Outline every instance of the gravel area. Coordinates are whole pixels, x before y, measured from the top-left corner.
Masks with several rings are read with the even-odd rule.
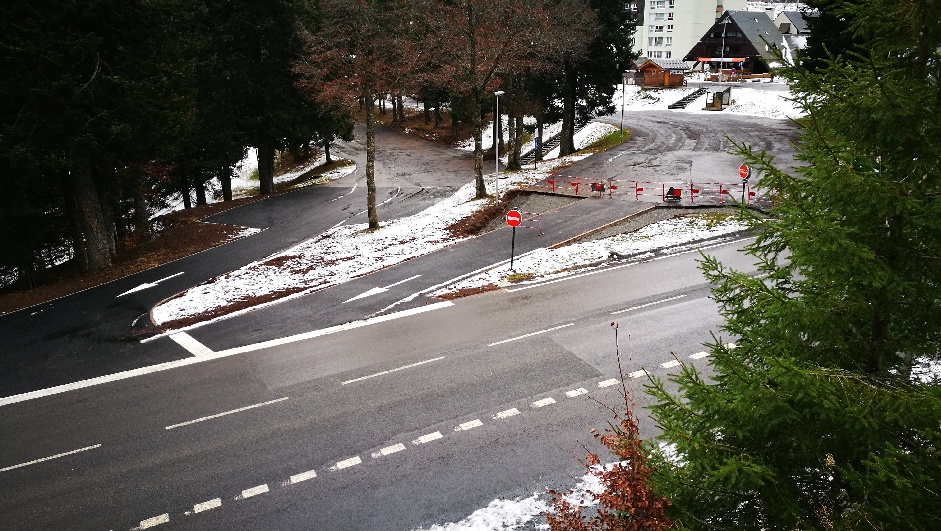
[[[526,212],[541,214],[552,211],[572,203],[584,199],[572,196],[555,195],[547,193],[533,192],[521,192],[510,204],[510,209],[515,209],[525,213]],[[486,227],[481,231],[481,234],[504,227],[506,222],[502,214],[490,220]]]

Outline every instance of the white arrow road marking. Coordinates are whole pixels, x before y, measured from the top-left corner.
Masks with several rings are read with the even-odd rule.
[[[146,289],[156,286],[162,282],[181,275],[185,273],[181,272],[150,283],[145,283],[138,286],[116,296],[116,298],[132,293]]]
[[[393,287],[414,279],[419,277],[422,275],[416,275],[400,281],[389,285],[384,287],[376,287],[369,290],[357,296],[347,300],[342,303],[350,302],[356,300],[378,294],[382,293]]]

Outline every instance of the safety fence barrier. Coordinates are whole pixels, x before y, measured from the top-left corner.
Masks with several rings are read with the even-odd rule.
[[[521,224],[517,226],[517,228],[538,230],[538,236],[543,236],[542,221],[542,217],[541,213],[528,212],[517,209],[512,209],[519,211],[522,215]],[[525,224],[528,222],[531,222],[535,224]]]
[[[665,203],[681,203],[694,204],[698,202],[712,204],[738,203],[744,200],[746,204],[750,204],[756,199],[757,193],[749,184],[735,184],[711,182],[662,182],[613,179],[589,179],[573,176],[555,176],[530,186],[527,189],[538,191],[546,191],[550,193],[580,197],[608,197],[623,196],[639,201],[657,201]]]

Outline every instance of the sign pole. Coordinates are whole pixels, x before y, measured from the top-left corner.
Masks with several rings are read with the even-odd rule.
[[[511,248],[511,256],[510,269],[512,272],[513,268],[515,251],[515,241],[516,227],[514,226],[512,227]]]
[[[749,179],[751,173],[751,169],[748,165],[743,163],[739,168],[739,175],[742,180],[742,198],[741,202],[743,206],[745,205],[746,195],[746,185]]]

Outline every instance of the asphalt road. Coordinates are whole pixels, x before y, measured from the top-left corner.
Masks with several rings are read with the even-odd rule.
[[[705,363],[690,358],[719,322],[691,252],[633,265],[626,264],[568,280],[467,298],[437,310],[2,407],[0,508],[6,528],[128,529],[165,520],[166,529],[411,529],[461,518],[497,498],[525,498],[548,487],[568,487],[580,473],[581,443],[590,441],[590,428],[602,428],[610,416],[593,398],[616,407],[620,402],[616,386],[598,387],[618,375],[611,321],[618,320],[623,367],[630,386],[639,394],[642,379],[629,376],[642,368],[661,378],[675,369],[669,362]],[[711,250],[729,264],[748,270],[748,262],[729,244]],[[82,451],[39,462],[34,461],[76,450]],[[643,433],[653,433],[646,418]]]
[[[155,526],[185,529],[409,529],[458,520],[497,498],[525,498],[548,487],[567,487],[583,472],[577,460],[592,427],[603,427],[611,415],[589,396],[607,404],[619,404],[616,386],[598,387],[618,374],[610,322],[618,320],[625,373],[645,368],[658,377],[676,370],[672,357],[705,366],[707,358],[692,359],[720,323],[692,252],[614,268],[545,285],[489,293],[446,304],[416,294],[436,284],[506,258],[509,231],[500,230],[307,297],[292,300],[189,331],[189,349],[165,336],[142,343],[130,333],[156,302],[187,287],[287,247],[341,222],[359,222],[365,199],[361,172],[326,186],[307,188],[222,214],[212,220],[267,229],[262,233],[107,285],[0,318],[0,397],[103,376],[95,385],[19,401],[0,399],[0,511],[6,529],[125,529]],[[470,180],[472,161],[467,155],[385,131],[378,141],[395,153],[380,154],[381,213],[386,219],[416,212]],[[735,127],[787,135],[782,123],[719,116],[708,120],[671,112],[634,116],[635,141],[583,162],[585,174],[615,175],[636,163],[664,159],[721,160],[722,143],[688,146],[690,135],[718,136]],[[650,205],[586,199],[545,215],[546,236],[517,233],[519,252],[562,239]],[[712,250],[733,266],[750,267],[732,244]],[[153,288],[119,296],[134,286],[167,278]],[[348,145],[337,156],[358,158],[359,146]],[[105,376],[130,369],[142,374],[116,379]],[[346,302],[375,288],[388,287],[387,291]],[[641,428],[647,436],[656,431],[646,417]],[[627,377],[637,395],[643,379]],[[787,141],[777,139],[770,147],[786,151]]]

